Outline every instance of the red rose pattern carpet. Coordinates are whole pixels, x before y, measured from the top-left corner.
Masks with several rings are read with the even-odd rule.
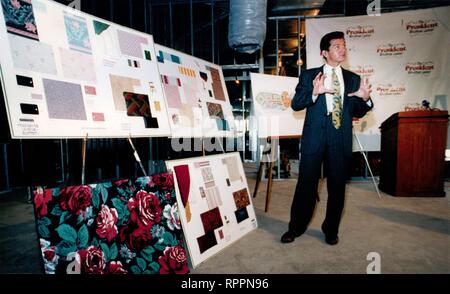
[[[34,193],[34,205],[38,234],[46,274],[63,274],[70,273],[93,274],[183,274],[189,273],[186,252],[180,243],[181,227],[174,190],[173,175],[166,173],[130,180],[126,180],[88,185],[49,189],[37,188]]]

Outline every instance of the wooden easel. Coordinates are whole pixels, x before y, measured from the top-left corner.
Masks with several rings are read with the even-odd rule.
[[[265,212],[268,212],[270,202],[272,186],[273,182],[272,176],[273,164],[276,159],[277,149],[279,139],[300,139],[302,135],[298,135],[294,136],[276,136],[278,137],[272,136],[267,138],[267,142],[264,148],[261,156],[260,163],[258,170],[256,182],[253,197],[254,198],[256,197],[261,180],[264,167],[266,162],[269,162],[268,178],[265,207]]]

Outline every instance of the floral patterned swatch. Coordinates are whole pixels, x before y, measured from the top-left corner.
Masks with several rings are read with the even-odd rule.
[[[6,22],[7,30],[10,33],[35,40],[39,40],[38,33],[35,21],[32,4],[31,0],[1,0],[1,3],[4,16]]]
[[[185,274],[189,272],[186,253],[180,242],[181,228],[173,182],[173,175],[166,173],[135,179],[88,185],[49,189],[37,188],[34,193],[34,202],[38,233],[46,274],[80,273],[85,274]]]

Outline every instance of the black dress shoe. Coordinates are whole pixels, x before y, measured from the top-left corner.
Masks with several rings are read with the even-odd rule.
[[[296,233],[290,230],[287,231],[287,232],[282,235],[281,240],[282,243],[290,243],[294,241],[296,237],[298,237],[302,235],[300,232],[300,234],[296,234]]]
[[[325,242],[330,245],[336,245],[339,241],[339,239],[337,235],[330,235],[326,232],[324,224],[322,224],[321,228],[323,233],[325,234]]]
[[[325,242],[330,245],[336,245],[339,241],[339,237],[337,236],[329,237],[331,236],[325,236]]]

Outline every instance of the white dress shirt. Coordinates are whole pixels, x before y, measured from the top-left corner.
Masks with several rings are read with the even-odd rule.
[[[334,67],[334,68],[339,81],[340,91],[340,93],[342,108],[344,104],[343,94],[344,96],[345,89],[345,85],[343,77],[341,65]],[[333,67],[328,64],[325,64],[323,68],[323,72],[326,76],[324,82],[324,84],[325,88],[329,89],[333,89],[332,82],[332,71]],[[333,100],[334,94],[325,93],[326,99],[327,108],[327,112],[330,113],[333,111]],[[318,95],[313,95],[312,98],[313,102],[315,103],[318,97]],[[366,103],[370,106],[372,105],[370,100],[369,99]]]

